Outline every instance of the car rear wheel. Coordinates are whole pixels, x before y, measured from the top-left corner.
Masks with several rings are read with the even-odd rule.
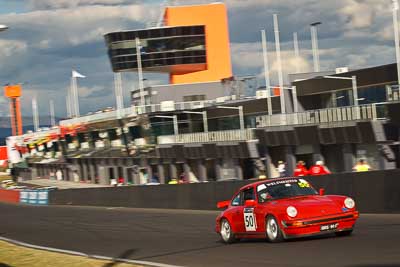
[[[335,235],[340,237],[344,236],[348,236],[351,235],[353,230],[345,230],[347,231],[342,231],[334,233],[337,234]]]
[[[268,241],[274,243],[283,241],[283,236],[278,222],[274,216],[270,215],[266,217],[266,236]]]
[[[222,240],[226,243],[233,243],[235,240],[234,234],[233,234],[231,226],[228,220],[226,219],[222,219],[221,222],[220,229],[220,233]]]

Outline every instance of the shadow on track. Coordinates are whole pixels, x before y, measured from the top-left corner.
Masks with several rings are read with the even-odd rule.
[[[125,251],[116,258],[120,259],[127,259],[134,254],[136,250],[134,249],[129,249]],[[102,266],[105,267],[111,267],[115,266],[123,261],[114,260],[113,261]],[[2,267],[1,265],[0,267]]]

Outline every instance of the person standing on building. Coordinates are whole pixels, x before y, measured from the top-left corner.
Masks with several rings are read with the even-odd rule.
[[[74,170],[73,175],[73,181],[75,182],[79,182],[80,180],[80,178],[77,170]]]
[[[363,172],[368,171],[372,169],[370,165],[365,161],[367,160],[362,159],[361,158],[353,168],[354,171],[357,172]]]
[[[298,162],[294,171],[294,175],[295,177],[306,176],[310,173],[309,172],[305,166],[305,165],[304,161],[298,161]]]
[[[62,181],[63,179],[63,175],[60,169],[59,168],[56,172],[56,178],[58,181]]]
[[[278,166],[277,170],[279,173],[279,177],[284,177],[288,176],[286,174],[286,166],[285,162],[281,161],[278,161]]]
[[[324,175],[331,174],[331,173],[327,167],[325,166],[323,161],[317,161],[316,164],[311,167],[309,171],[309,174],[315,176],[320,175]]]

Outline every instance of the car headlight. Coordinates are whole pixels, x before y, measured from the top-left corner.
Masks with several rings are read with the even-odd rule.
[[[289,206],[286,211],[287,211],[287,215],[290,217],[292,217],[292,218],[297,216],[297,209],[295,207],[291,206]]]
[[[355,201],[351,198],[347,197],[349,198],[346,198],[344,202],[344,206],[349,209],[351,209],[355,207]]]

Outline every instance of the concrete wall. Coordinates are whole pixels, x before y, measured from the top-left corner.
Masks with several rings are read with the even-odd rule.
[[[203,210],[209,210],[216,209],[216,203],[219,201],[230,199],[237,190],[242,186],[253,181],[245,180],[243,181],[215,182],[192,184],[145,186],[119,187],[111,188],[77,189],[61,190],[50,192],[50,204],[67,205],[110,206],[146,208],[194,209]],[[359,211],[366,213],[400,213],[400,196],[399,192],[400,186],[400,169],[395,170],[383,171],[374,171],[362,173],[349,173],[324,176],[306,177],[317,189],[324,187],[327,194],[341,194],[353,197],[356,201]]]

